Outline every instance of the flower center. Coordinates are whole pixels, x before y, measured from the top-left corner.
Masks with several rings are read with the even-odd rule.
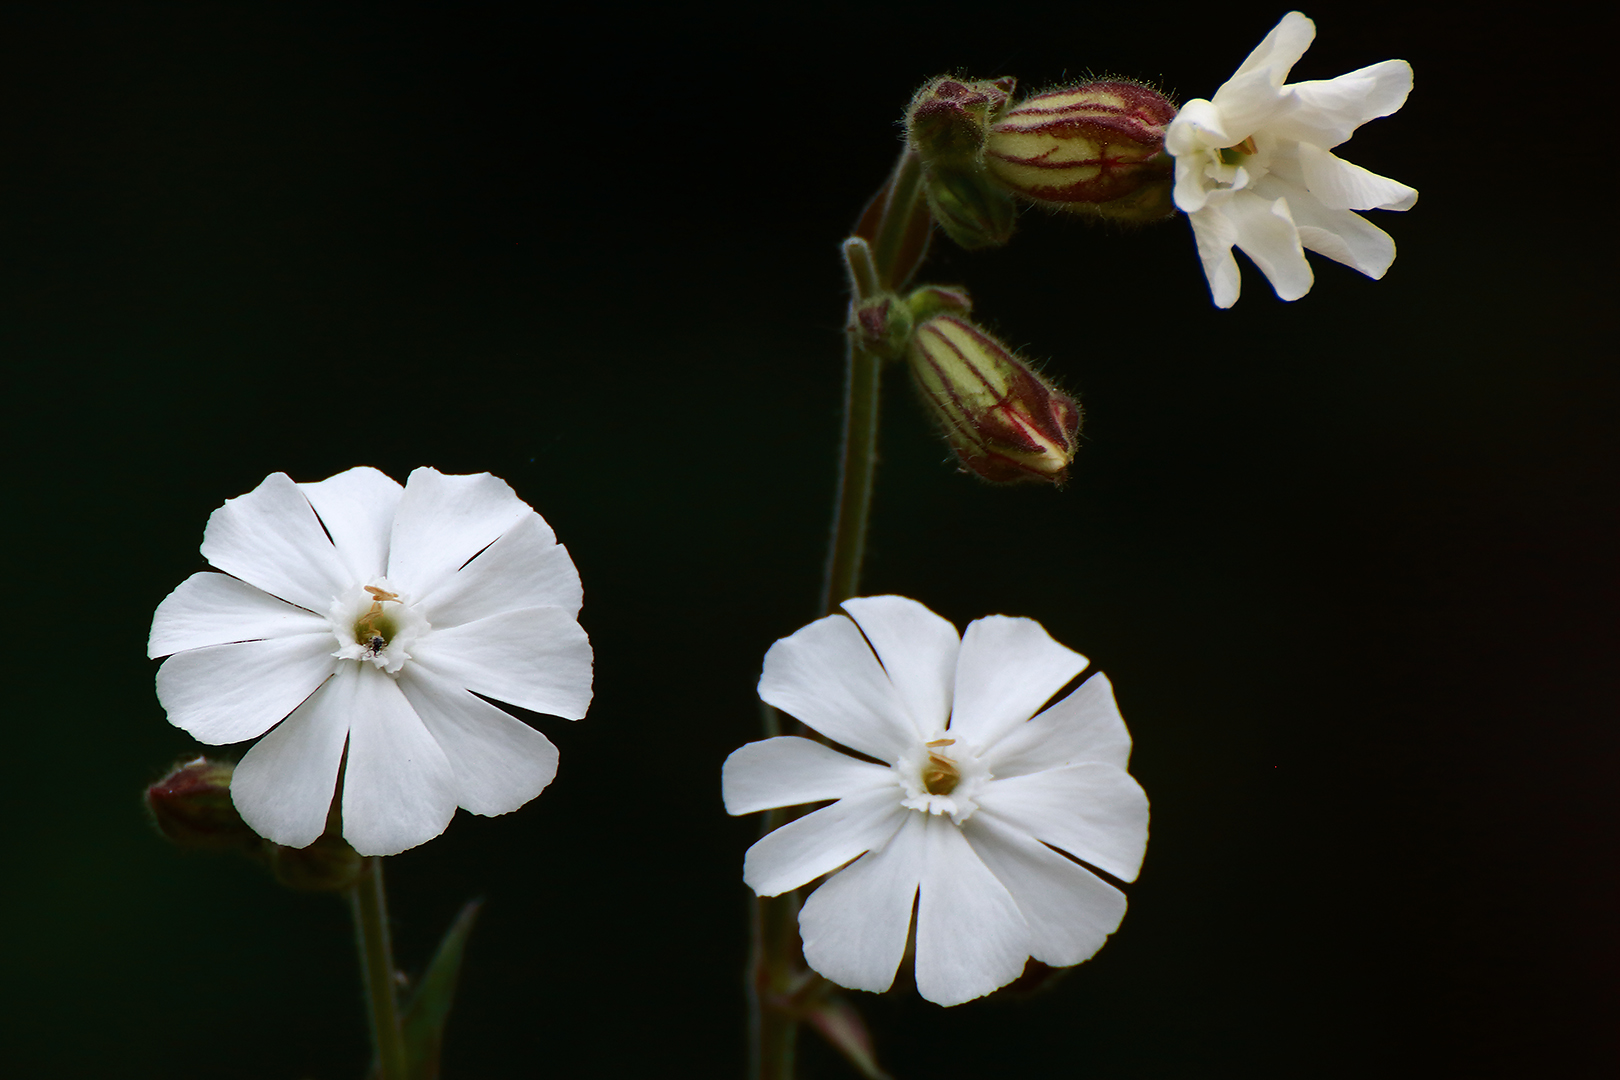
[[[955,739],[938,739],[925,744],[930,750],[927,763],[923,766],[922,775],[923,788],[930,795],[950,795],[956,788],[960,780],[960,773],[952,760],[938,753],[933,752],[934,748],[954,744]]]
[[[1257,153],[1258,149],[1252,134],[1239,143],[1216,151],[1221,163],[1228,165],[1240,165],[1248,157]]]
[[[431,627],[424,616],[408,604],[406,600],[382,578],[376,583],[353,588],[333,602],[328,617],[340,647],[332,654],[339,658],[371,663],[389,674],[397,674],[410,658],[409,648]]]
[[[368,657],[380,656],[398,631],[398,622],[384,606],[384,601],[397,606],[399,599],[397,593],[375,586],[365,586],[365,591],[374,599],[369,608],[354,622],[353,635],[356,642],[366,650]]]
[[[971,747],[961,745],[953,737],[944,736],[915,745],[914,749],[902,755],[893,767],[904,796],[901,806],[935,815],[949,815],[954,823],[960,825],[977,810],[976,796],[993,776]]]

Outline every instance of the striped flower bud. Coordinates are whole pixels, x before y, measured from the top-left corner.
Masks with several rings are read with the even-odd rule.
[[[953,240],[969,249],[1003,245],[1010,238],[1016,218],[1016,205],[988,173],[984,157],[987,132],[1006,106],[1014,85],[1013,79],[964,81],[942,76],[931,81],[915,95],[907,111],[908,142],[922,160],[924,192],[934,219]]]
[[[1146,86],[1127,81],[1107,80],[1033,96],[1001,116],[988,133],[985,161],[996,179],[1023,197],[1051,207],[1107,218],[1144,221],[1165,217],[1174,212],[1171,200],[1172,162],[1163,152],[1164,130],[1178,111],[1168,99]]]
[[[1081,413],[1076,401],[1050,384],[998,341],[958,314],[940,314],[926,320],[915,330],[907,358],[918,389],[958,455],[963,468],[993,482],[1042,481],[1062,484],[1074,454]]]

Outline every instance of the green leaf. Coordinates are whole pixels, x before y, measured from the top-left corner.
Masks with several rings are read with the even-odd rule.
[[[472,901],[464,906],[441,941],[403,1015],[402,1024],[410,1080],[438,1080],[444,1030],[456,988],[464,950],[481,906],[481,901]]]
[[[890,1075],[878,1066],[874,1055],[871,1036],[859,1014],[851,1003],[841,995],[829,992],[815,1000],[805,1011],[803,1019],[822,1035],[866,1080],[893,1080]]]

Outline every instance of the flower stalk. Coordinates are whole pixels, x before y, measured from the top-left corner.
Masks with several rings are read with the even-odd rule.
[[[357,942],[375,1052],[377,1080],[408,1080],[407,1061],[396,991],[396,977],[389,930],[386,897],[381,858],[366,858],[360,878],[348,893],[355,922]]]

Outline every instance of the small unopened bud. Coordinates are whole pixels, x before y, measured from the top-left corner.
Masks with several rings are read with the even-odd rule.
[[[896,360],[902,356],[912,332],[913,322],[910,307],[891,294],[880,294],[869,299],[852,304],[849,331],[863,348],[885,359]]]
[[[1003,114],[987,134],[985,161],[996,179],[1021,196],[1051,207],[1112,219],[1146,221],[1168,216],[1174,209],[1171,199],[1173,162],[1163,151],[1164,131],[1178,110],[1167,98],[1146,86],[1122,80],[1107,80],[1033,96]]]
[[[146,789],[145,803],[153,821],[165,836],[182,847],[210,851],[243,850],[256,847],[261,840],[244,822],[232,802],[230,787],[233,765],[222,762],[211,762],[202,756],[178,765],[163,778]]]
[[[908,139],[927,165],[949,162],[968,164],[979,159],[990,126],[1006,106],[1015,83],[1010,77],[997,80],[959,80],[948,76],[933,80],[915,94],[907,110]]]
[[[991,178],[984,159],[987,134],[1007,103],[1015,80],[959,80],[943,76],[932,81],[915,95],[907,111],[908,141],[922,160],[924,193],[935,221],[962,247],[974,249],[1005,244],[1013,231],[1017,209],[1009,195]]]
[[[917,386],[956,451],[964,468],[994,482],[1029,481],[1063,482],[1074,454],[1081,415],[1078,403],[1045,380],[990,335],[960,316],[942,313],[922,323],[915,331],[907,357]]]

